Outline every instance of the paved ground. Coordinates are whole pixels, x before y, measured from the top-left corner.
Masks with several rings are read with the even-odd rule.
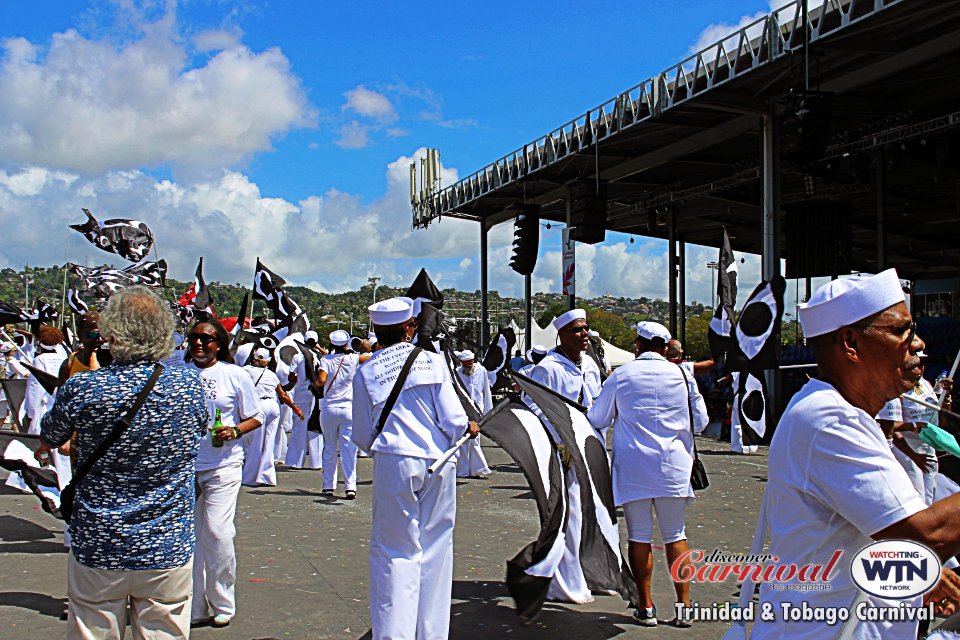
[[[369,637],[367,544],[369,540],[371,460],[360,460],[360,497],[354,502],[320,496],[321,480],[319,471],[282,471],[278,488],[243,488],[237,513],[238,615],[227,629],[198,628],[191,636],[196,639],[359,638]],[[584,640],[661,637],[720,638],[727,625],[720,623],[697,623],[690,631],[662,625],[654,630],[633,626],[625,603],[617,596],[600,596],[590,605],[548,605],[539,620],[526,628],[519,625],[504,583],[505,560],[533,539],[538,531],[536,508],[522,476],[504,453],[484,439],[484,451],[495,472],[491,479],[459,481],[451,638],[576,638]],[[61,523],[40,510],[34,497],[2,488],[0,499],[0,638],[12,640],[62,637],[64,626],[59,619],[65,596],[65,559]],[[687,528],[692,547],[708,550],[748,551],[766,476],[766,449],[753,456],[729,455],[726,445],[704,437],[698,441],[712,484],[688,510]],[[656,559],[655,594],[662,621],[671,618],[674,596],[661,549]],[[735,601],[736,584],[694,585],[693,599],[702,602]]]

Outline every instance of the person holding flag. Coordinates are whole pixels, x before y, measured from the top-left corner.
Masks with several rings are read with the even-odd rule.
[[[370,544],[370,610],[373,640],[400,638],[448,638],[451,600],[453,561],[452,542],[456,508],[455,466],[444,464],[434,474],[427,473],[431,463],[441,457],[468,429],[475,438],[479,433],[478,424],[469,421],[452,383],[444,357],[411,345],[416,326],[410,301],[394,297],[368,307],[378,340],[384,347],[359,369],[353,380],[353,440],[361,450],[374,453],[372,525]]]
[[[477,363],[474,353],[469,350],[459,353],[460,367],[455,371],[463,383],[472,401],[476,406],[481,415],[488,413],[493,407],[488,371],[481,365]],[[488,478],[492,473],[484,456],[478,440],[473,438],[462,445],[457,462],[457,477]]]

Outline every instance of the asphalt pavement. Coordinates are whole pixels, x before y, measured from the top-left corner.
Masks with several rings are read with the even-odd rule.
[[[228,628],[195,628],[191,637],[199,640],[317,638],[369,638],[368,575],[372,461],[364,458],[359,463],[359,493],[356,501],[344,501],[342,484],[334,497],[321,496],[321,471],[280,470],[278,487],[241,489],[237,513],[238,613]],[[661,624],[655,629],[638,627],[631,622],[630,611],[619,596],[597,595],[593,603],[582,605],[548,603],[539,619],[527,626],[520,625],[504,582],[506,560],[537,536],[538,526],[536,507],[521,472],[501,450],[482,437],[483,450],[494,473],[489,479],[458,479],[458,508],[454,544],[455,563],[450,638],[476,639],[509,638],[514,640],[568,638],[587,640],[666,637],[720,638],[728,624],[698,621],[690,630],[666,625],[673,616],[674,595],[661,545],[655,548],[654,596]],[[66,550],[63,546],[62,524],[41,510],[36,498],[0,486],[0,639],[21,640],[64,637],[65,625],[60,619],[66,592]],[[712,484],[688,507],[686,523],[691,548],[748,553],[767,473],[766,447],[753,455],[730,455],[728,444],[698,437],[698,445]],[[691,596],[701,603],[736,602],[738,584],[732,579],[718,584],[694,583]],[[625,543],[626,528],[621,516],[621,536]]]

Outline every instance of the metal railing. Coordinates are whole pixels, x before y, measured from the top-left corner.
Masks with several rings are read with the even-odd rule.
[[[502,157],[478,171],[439,191],[427,192],[425,197],[412,203],[414,228],[426,228],[430,222],[450,213],[467,204],[568,157],[582,152],[620,132],[652,119],[672,108],[801,48],[804,43],[802,0],[796,0],[753,22],[706,48],[598,106],[551,132]],[[811,43],[898,4],[904,0],[817,0],[808,2],[807,26]]]

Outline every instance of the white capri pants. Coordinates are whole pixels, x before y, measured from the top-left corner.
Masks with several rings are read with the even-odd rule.
[[[222,613],[233,618],[236,611],[235,589],[236,577],[236,556],[234,546],[234,539],[236,532],[234,521],[242,474],[242,465],[230,465],[211,470],[197,471],[196,480],[201,490],[195,506],[195,519],[196,541],[193,570],[193,584],[192,621],[203,621]]]
[[[655,511],[658,526],[664,543],[668,544],[686,539],[685,530],[685,509],[687,498],[681,497],[659,497],[637,500],[626,503],[622,506],[628,530],[628,540],[632,542],[653,543],[653,520]]]

